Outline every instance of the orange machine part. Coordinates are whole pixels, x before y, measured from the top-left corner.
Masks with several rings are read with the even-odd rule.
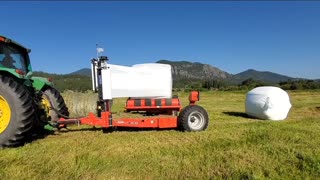
[[[167,98],[163,99],[128,99],[125,108],[127,112],[134,111],[163,111],[180,111],[181,109],[181,104],[178,98]]]
[[[124,118],[114,119],[113,122],[113,126],[116,127],[127,127],[146,128],[176,128],[177,126],[177,118],[176,116],[168,117],[162,117],[156,116],[158,117],[139,118]]]
[[[195,102],[199,101],[200,97],[199,98],[200,94],[199,91],[191,91],[189,97],[189,103],[190,105],[194,105],[195,103]]]
[[[110,112],[102,112],[100,117],[95,116],[91,111],[88,116],[78,119],[66,119],[62,118],[57,122],[61,125],[66,124],[85,124],[93,126],[99,126],[104,128],[115,127],[122,127],[143,128],[176,128],[178,125],[177,120],[177,116],[158,116],[154,117],[138,118],[126,118],[112,119],[112,116]]]

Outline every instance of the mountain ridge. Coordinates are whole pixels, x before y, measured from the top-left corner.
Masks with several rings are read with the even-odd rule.
[[[204,64],[199,62],[181,61],[160,60],[155,63],[167,64],[171,65],[172,69],[172,73],[174,81],[178,81],[184,79],[204,80],[207,79],[223,80],[231,84],[240,84],[245,80],[251,78],[255,80],[267,83],[278,83],[283,81],[303,79],[304,78],[295,78],[288,76],[276,73],[269,71],[260,71],[253,69],[249,69],[242,72],[236,74],[232,74],[222,70],[214,66],[208,64]],[[87,68],[83,68],[68,74],[74,75],[78,75],[91,76],[91,69]]]
[[[267,83],[277,83],[285,81],[294,80],[298,79],[296,78],[295,78],[280,74],[268,71],[258,71],[254,69],[248,69],[248,70],[241,72],[232,76],[232,78],[227,80],[236,83],[240,83],[247,79],[249,79],[251,78],[255,80]]]
[[[198,62],[194,62],[194,63],[186,61],[174,61],[164,60],[160,60],[155,63],[167,64],[171,65],[173,78],[177,78],[182,77],[186,78],[199,79],[205,79],[208,77],[213,78],[224,79],[231,76],[232,75],[216,67],[207,64],[203,64]]]

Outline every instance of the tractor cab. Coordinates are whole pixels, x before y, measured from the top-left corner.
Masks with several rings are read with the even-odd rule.
[[[37,77],[33,76],[32,73],[31,62],[30,64],[29,54],[31,50],[10,39],[0,35],[0,75],[4,75],[12,77],[24,84],[26,86],[33,88],[37,91],[41,91],[47,86],[53,86],[51,78]]]
[[[31,68],[30,63],[28,52],[30,52],[30,50],[29,50],[15,42],[2,36],[0,36],[0,70],[3,71],[7,71],[13,74],[18,77],[21,76],[25,75],[29,72],[31,72]]]

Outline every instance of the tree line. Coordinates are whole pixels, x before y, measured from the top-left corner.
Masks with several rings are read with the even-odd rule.
[[[316,89],[320,89],[320,81],[318,80],[306,80],[302,79],[298,80],[292,80],[284,81],[277,83],[270,83],[257,80],[252,78],[248,78],[240,83],[241,84],[236,84],[236,85],[222,79],[213,79],[197,80],[181,82],[174,84],[174,90],[178,91],[182,90],[189,91],[193,89],[197,89],[202,91],[211,90],[248,90],[261,86],[274,86],[279,87],[285,90],[299,90]],[[180,84],[184,85],[182,86],[176,86]]]
[[[66,90],[70,90],[80,92],[84,92],[92,89],[91,78],[92,77],[82,75],[74,74],[68,74],[64,75],[58,74],[51,74],[43,72],[33,72],[33,76],[48,77],[52,78],[55,88],[61,92],[63,92]]]

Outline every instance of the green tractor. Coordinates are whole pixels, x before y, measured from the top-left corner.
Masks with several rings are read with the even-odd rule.
[[[54,125],[54,121],[59,120],[59,117],[68,116],[69,113],[63,98],[57,90],[53,86],[53,84],[50,78],[37,77],[33,77],[32,70],[28,54],[30,50],[15,42],[10,39],[0,35],[0,147],[10,147],[23,145],[26,142],[31,139],[33,135],[46,126]]]

